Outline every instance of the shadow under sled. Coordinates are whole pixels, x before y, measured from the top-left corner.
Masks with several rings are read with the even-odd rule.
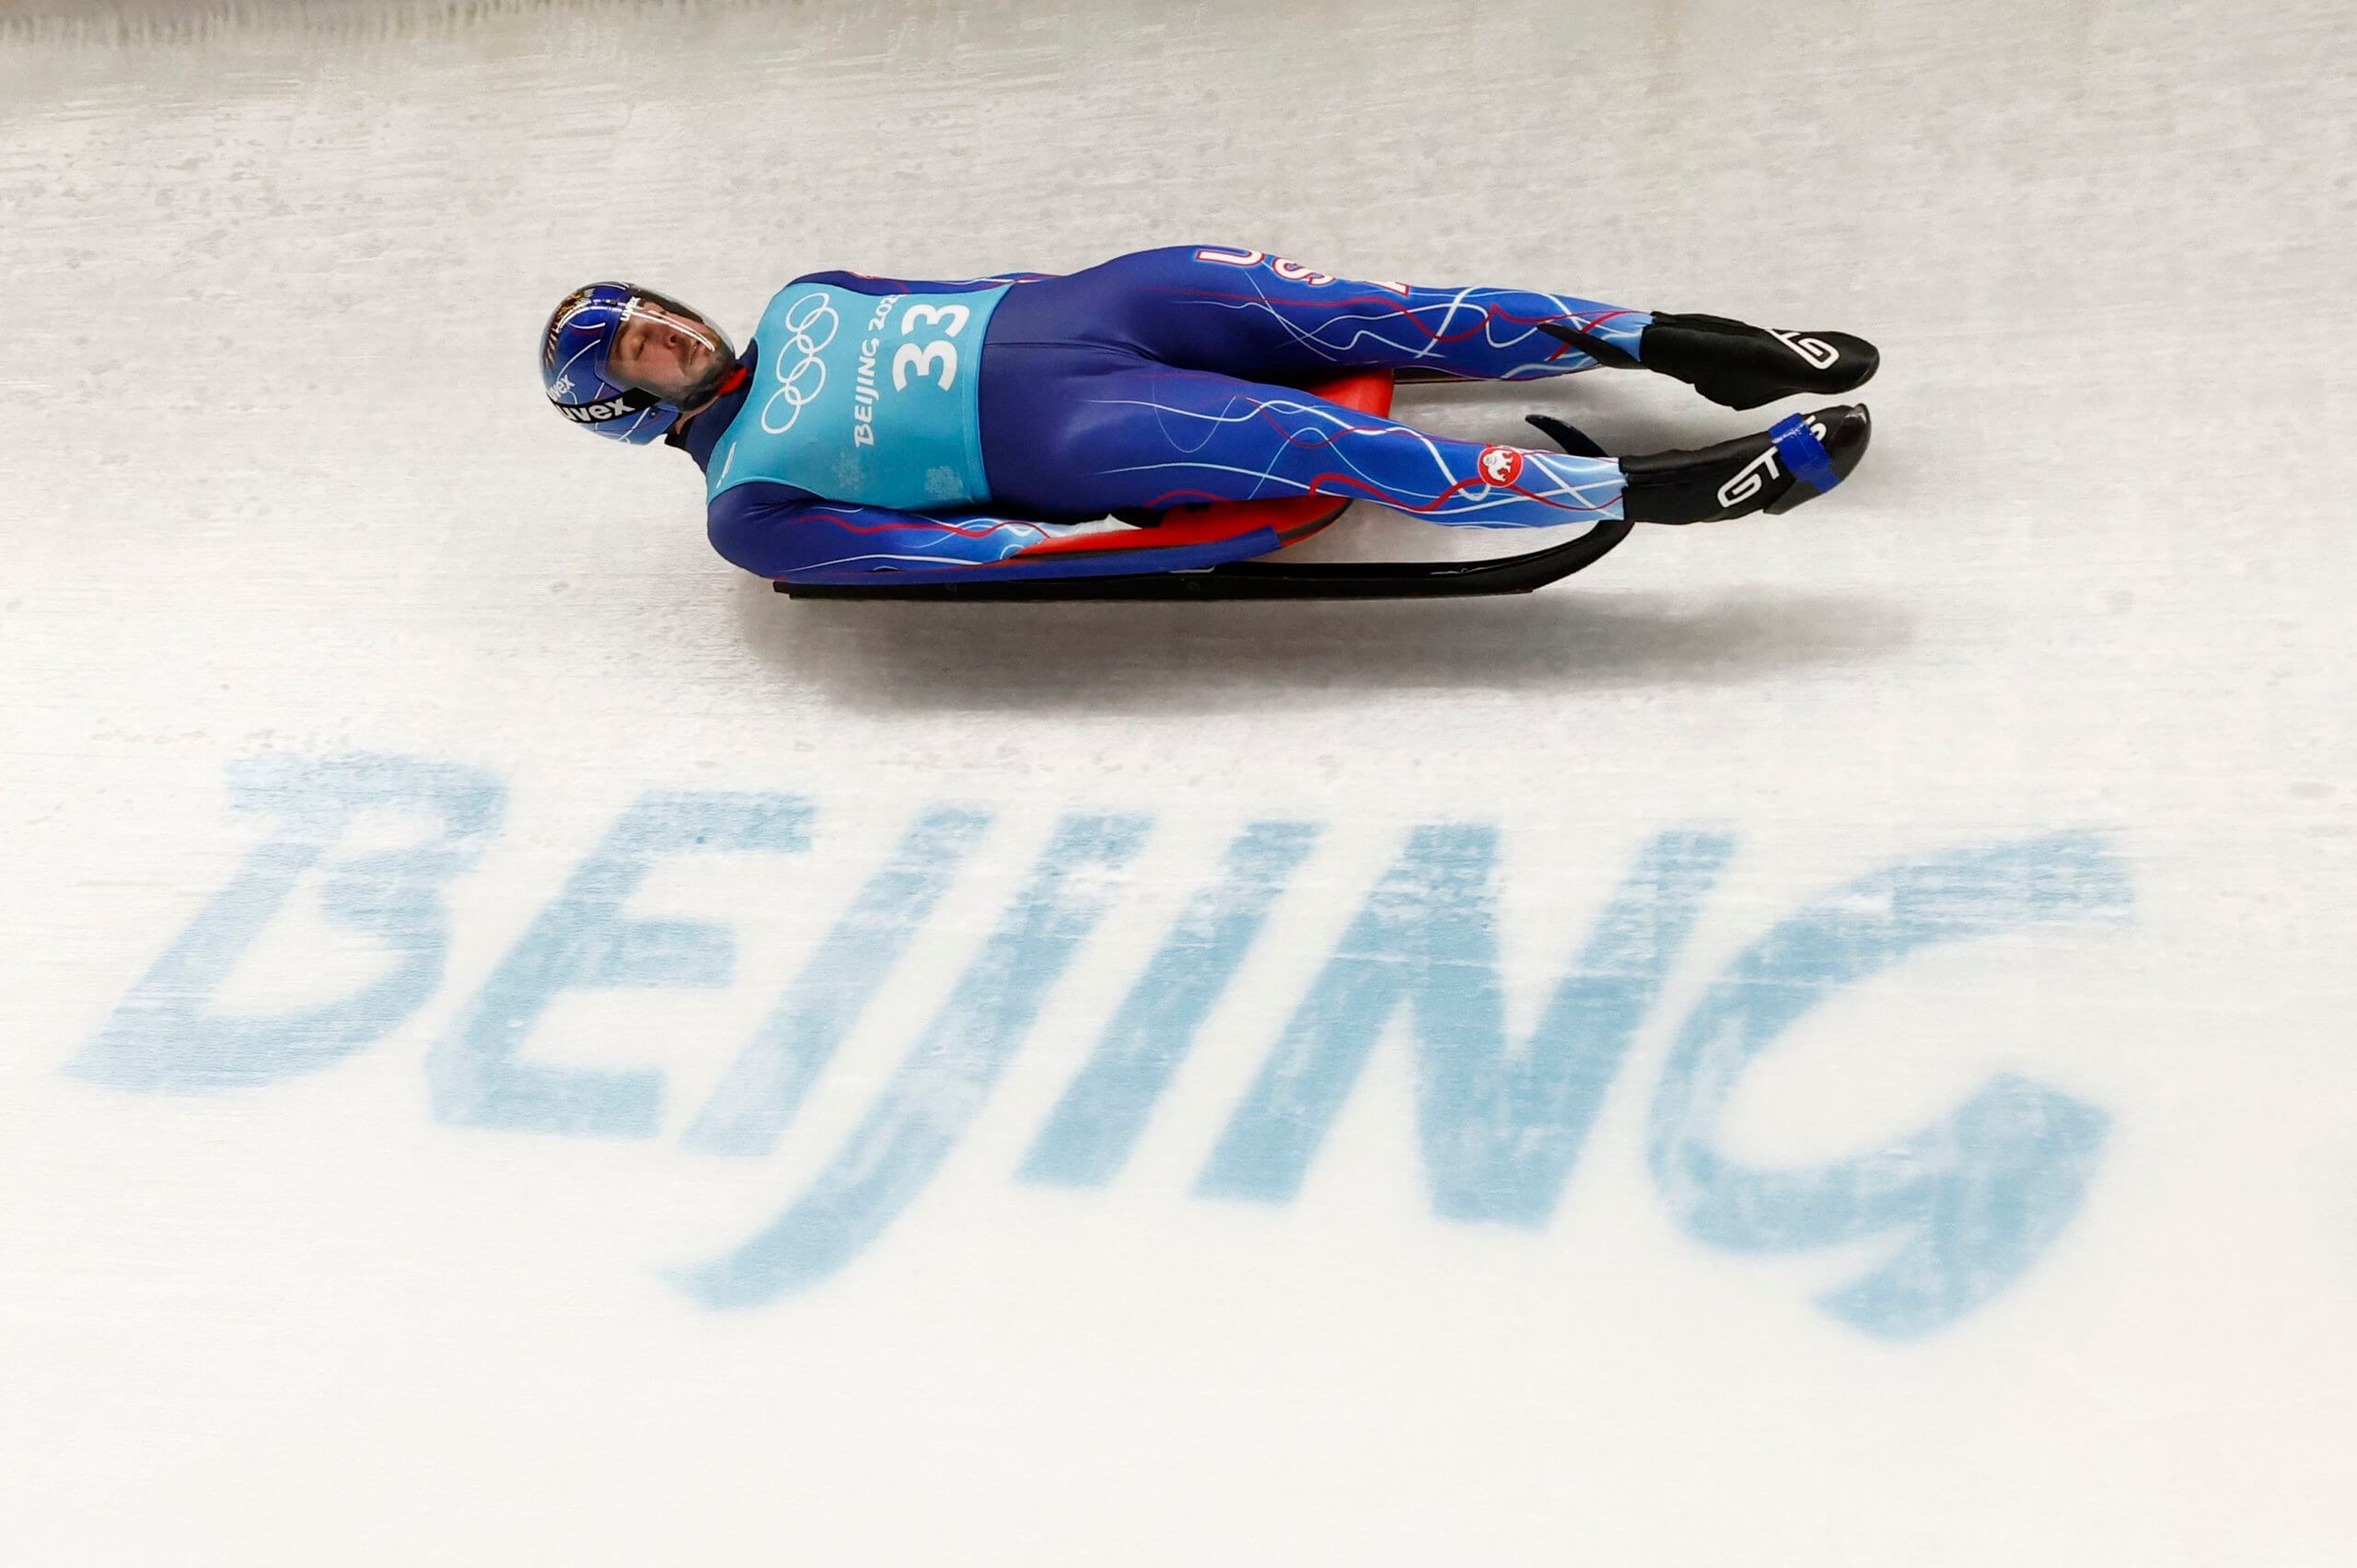
[[[1626,520],[1600,521],[1575,539],[1539,550],[1501,558],[1439,562],[1287,563],[1277,554],[1194,570],[1021,579],[881,581],[855,584],[801,584],[776,579],[773,590],[795,598],[970,601],[1292,599],[1450,598],[1527,593],[1591,566],[1624,540],[1634,526]],[[1351,504],[1320,495],[1184,508],[1190,533],[1207,529],[1228,535],[1267,528],[1290,546],[1329,527]],[[1376,371],[1317,389],[1327,399],[1372,414],[1388,413],[1395,377]],[[1584,437],[1554,420],[1532,420],[1570,449],[1575,443],[1600,456]],[[1159,542],[1156,529],[1142,529],[1137,543]],[[1450,378],[1410,375],[1410,380]],[[1103,535],[1087,542],[1101,550]]]

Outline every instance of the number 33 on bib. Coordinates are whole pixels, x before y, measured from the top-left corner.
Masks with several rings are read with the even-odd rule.
[[[1005,292],[1004,287],[947,295],[899,294],[876,297],[821,284],[791,285],[772,298],[754,333],[757,371],[749,398],[759,417],[734,421],[707,467],[709,496],[743,483],[765,482],[794,485],[845,501],[905,509],[939,508],[977,502],[987,494],[981,455],[977,363],[990,316]]]

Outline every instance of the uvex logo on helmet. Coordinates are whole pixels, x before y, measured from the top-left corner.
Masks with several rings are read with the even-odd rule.
[[[579,424],[596,424],[620,418],[649,406],[650,399],[626,394],[594,402],[583,404],[554,403],[555,407],[568,419]]]

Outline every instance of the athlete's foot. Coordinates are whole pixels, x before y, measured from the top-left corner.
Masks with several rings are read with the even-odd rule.
[[[1728,519],[1761,512],[1781,514],[1836,486],[1854,470],[1866,450],[1872,431],[1864,405],[1835,405],[1783,420],[1770,430],[1691,451],[1673,451],[1618,459],[1625,478],[1621,515],[1631,522],[1679,524]]]
[[[1745,410],[1796,393],[1829,394],[1851,391],[1871,378],[1878,366],[1878,351],[1863,338],[1829,331],[1792,331],[1771,330],[1710,315],[1657,314],[1642,331],[1634,355],[1609,342],[1561,322],[1540,322],[1540,329],[1611,368],[1647,368],[1686,382],[1714,402]]]

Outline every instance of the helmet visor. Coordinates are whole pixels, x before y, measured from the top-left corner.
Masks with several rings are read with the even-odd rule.
[[[641,290],[630,298],[608,354],[609,378],[625,388],[644,392],[675,407],[691,408],[709,398],[733,367],[737,354],[726,335],[692,308],[656,294]]]

